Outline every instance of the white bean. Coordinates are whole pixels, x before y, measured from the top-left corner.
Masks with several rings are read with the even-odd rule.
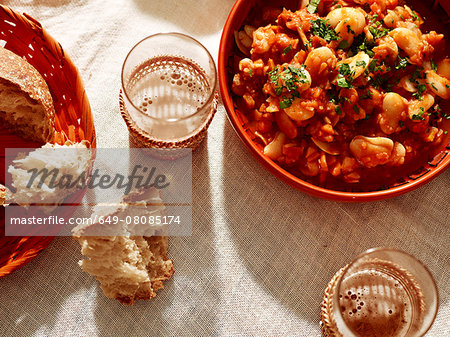
[[[313,108],[311,107],[306,107],[301,104],[302,100],[299,98],[295,98],[292,103],[290,107],[284,109],[284,110],[289,117],[293,120],[299,122],[309,119],[314,116],[315,112]]]
[[[313,80],[317,77],[327,76],[329,72],[335,68],[337,62],[337,58],[331,49],[327,47],[320,47],[311,51],[308,55],[305,61],[305,65],[309,73]]]
[[[379,124],[382,131],[386,134],[391,134],[395,132],[399,127],[399,123],[403,116],[402,116],[406,110],[406,105],[404,101],[403,97],[396,93],[391,92],[386,94],[383,100],[382,111],[379,118]]]
[[[348,58],[340,62],[338,62],[338,66],[344,63],[348,64],[350,67],[354,79],[362,75],[369,66],[371,59],[366,53],[361,51],[356,55],[350,58]]]
[[[390,139],[385,137],[368,137],[359,135],[354,137],[350,144],[350,151],[359,162],[366,167],[371,168],[379,165],[383,165],[389,162],[394,146],[394,142]]]
[[[438,74],[448,79],[450,79],[450,59],[443,59],[445,60],[441,60],[437,65],[437,74]]]
[[[424,94],[421,100],[413,100],[409,102],[408,107],[408,114],[410,119],[414,121],[418,121],[426,119],[426,114],[425,114],[428,109],[432,107],[435,101],[433,96],[430,94]]]

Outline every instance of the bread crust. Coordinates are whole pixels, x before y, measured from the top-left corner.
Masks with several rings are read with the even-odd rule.
[[[39,72],[29,63],[26,60],[12,52],[0,46],[0,80],[8,86],[19,88],[23,92],[27,94],[31,99],[37,102],[44,107],[46,122],[48,126],[48,134],[43,136],[43,141],[53,141],[55,130],[55,112],[52,97],[46,82]]]
[[[165,287],[163,282],[169,279],[174,273],[173,260],[167,258],[168,242],[168,237],[161,234],[159,230],[144,231],[142,235],[132,234],[126,224],[119,222],[117,226],[109,222],[98,223],[80,225],[73,229],[73,236],[80,243],[82,254],[88,258],[80,261],[80,265],[84,271],[96,277],[105,296],[115,299],[126,305],[131,305],[137,300],[149,300],[156,296],[156,291]],[[97,220],[100,216],[109,217],[116,216],[122,220],[130,204],[139,207],[139,202],[152,203],[159,214],[165,214],[165,207],[161,200],[159,191],[154,188],[136,191],[124,197],[119,204],[106,204],[93,212],[98,215]],[[102,236],[109,232],[111,236]]]
[[[4,186],[0,184],[0,205],[3,205],[5,201],[5,193],[6,191],[5,186]]]

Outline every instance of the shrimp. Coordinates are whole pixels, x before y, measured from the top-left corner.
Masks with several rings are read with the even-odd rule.
[[[354,37],[362,33],[366,24],[365,16],[365,12],[361,9],[344,7],[345,8],[338,8],[333,10],[327,15],[326,20],[328,20],[330,25],[334,28],[336,32],[341,38],[341,40],[346,40],[350,46],[353,43]]]
[[[248,58],[243,58],[239,63],[239,69],[242,73],[244,75],[247,77],[251,77],[255,75],[264,75],[264,62],[260,59],[253,61],[252,60]]]
[[[311,51],[308,55],[305,61],[305,65],[310,75],[314,81],[319,81],[325,77],[335,68],[337,63],[337,59],[335,55],[331,49],[327,47],[320,47]]]
[[[421,52],[423,48],[423,41],[412,31],[406,28],[396,28],[389,33],[389,34],[394,40],[398,47],[405,51],[409,58],[411,63],[419,65],[421,64],[422,60]]]
[[[395,41],[392,37],[388,36],[385,36],[381,38],[376,40],[377,46],[372,50],[374,51],[376,56],[375,58],[382,59],[389,59],[393,60],[397,59],[399,51],[398,52],[398,47]]]
[[[368,137],[359,135],[354,137],[350,143],[350,151],[359,162],[364,166],[370,168],[388,163],[391,157],[392,152],[394,148],[394,142],[390,139],[386,137]]]
[[[253,40],[251,53],[261,54],[269,51],[272,45],[275,43],[276,37],[275,33],[270,25],[259,28],[253,32]]]
[[[450,99],[450,81],[448,78],[438,75],[435,71],[431,70],[427,70],[426,73],[426,84],[429,89],[430,90],[435,94],[440,97],[444,99]]]
[[[413,12],[409,7],[405,5],[406,6],[398,6],[393,10],[387,10],[387,13],[383,20],[386,26],[390,28],[395,28],[402,27],[406,23],[412,23],[420,25],[424,22],[420,19],[417,14],[413,13]]]
[[[386,94],[383,100],[382,108],[382,112],[378,118],[378,122],[382,131],[386,134],[391,134],[401,129],[399,122],[406,117],[406,108],[407,106],[404,98],[396,93],[391,92]]]
[[[243,30],[234,32],[235,40],[236,44],[241,52],[248,56],[250,55],[250,50],[252,46],[253,38],[253,32],[257,29],[254,27],[249,25],[245,25],[243,29]]]

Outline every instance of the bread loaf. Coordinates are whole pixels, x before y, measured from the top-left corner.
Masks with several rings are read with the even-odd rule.
[[[55,112],[52,98],[45,80],[35,68],[25,60],[7,49],[0,47],[0,123],[5,127],[12,130],[20,136],[27,139],[44,143],[53,141],[55,130],[54,126]]]
[[[167,236],[157,236],[165,233],[161,226],[150,226],[146,229],[140,229],[122,222],[115,224],[104,222],[103,224],[98,221],[97,223],[77,226],[73,231],[74,237],[81,244],[81,253],[87,257],[79,263],[82,269],[86,272],[96,277],[106,297],[119,300],[123,304],[132,304],[139,299],[148,300],[156,296],[156,291],[164,287],[162,282],[169,279],[174,274],[173,261],[167,258],[168,240]],[[118,205],[97,205],[91,220],[102,215],[104,220],[109,216],[124,220],[129,216],[156,216],[165,214],[165,208],[160,197],[158,190],[153,188],[131,193],[127,196]],[[111,227],[116,234],[111,236],[99,235],[100,234],[110,233]],[[139,232],[143,232],[151,236],[134,235]]]

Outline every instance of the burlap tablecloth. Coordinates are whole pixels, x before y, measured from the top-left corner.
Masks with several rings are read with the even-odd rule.
[[[390,246],[400,248],[416,256],[428,266],[434,275],[440,291],[440,304],[438,316],[428,336],[450,336],[449,263],[449,211],[450,171],[446,172],[430,183],[406,195],[382,202],[355,204],[330,202],[310,197],[285,185],[261,167],[244,147],[227,120],[221,103],[206,140],[193,156],[193,212],[194,224],[192,237],[170,237],[169,256],[175,260],[175,275],[151,302],[140,301],[131,308],[104,297],[95,279],[82,272],[76,262],[81,258],[79,244],[69,237],[59,237],[39,256],[23,268],[0,280],[0,336],[38,336],[229,335],[282,335],[321,336],[319,325],[320,305],[324,289],[335,272],[360,252],[375,246]],[[126,54],[136,42],[148,35],[159,32],[178,31],[194,36],[204,44],[217,59],[221,31],[234,0],[167,0],[163,1],[125,0],[104,1],[98,0],[30,0],[1,2],[38,19],[65,48],[81,72],[94,115],[99,147],[128,147],[128,132],[119,113],[118,100],[121,67]]]

